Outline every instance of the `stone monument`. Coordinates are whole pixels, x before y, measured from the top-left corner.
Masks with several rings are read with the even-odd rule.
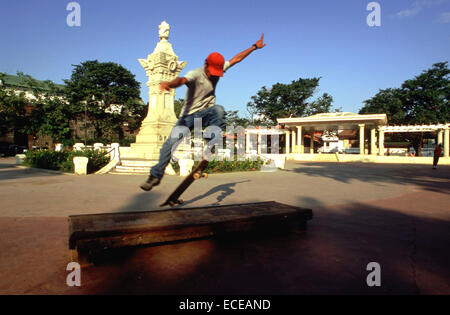
[[[186,66],[187,62],[178,61],[178,57],[174,52],[172,46],[168,41],[170,28],[169,24],[164,21],[159,25],[159,41],[152,54],[148,55],[147,59],[138,59],[140,63],[145,70],[148,77],[149,97],[148,112],[146,117],[143,121],[135,142],[124,154],[127,157],[155,160],[159,160],[159,152],[164,142],[170,135],[170,133],[177,120],[174,111],[175,88],[170,91],[161,91],[158,84],[163,81],[170,81],[177,77],[181,71]]]

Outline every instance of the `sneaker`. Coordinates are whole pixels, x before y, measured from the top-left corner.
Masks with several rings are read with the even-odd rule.
[[[161,180],[157,178],[152,175],[150,175],[147,180],[147,181],[140,185],[140,188],[144,190],[145,191],[149,191],[155,186],[159,185]]]

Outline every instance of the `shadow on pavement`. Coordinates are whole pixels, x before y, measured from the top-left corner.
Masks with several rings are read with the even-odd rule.
[[[212,188],[208,191],[207,192],[192,199],[184,202],[184,205],[190,204],[203,199],[211,195],[221,192],[221,194],[217,196],[216,200],[218,200],[210,205],[214,206],[217,205],[227,197],[234,193],[235,191],[233,187],[241,183],[250,182],[250,180],[246,180],[246,181],[235,182],[231,183],[223,184],[216,186]]]
[[[316,200],[317,207],[313,208],[314,216],[305,232],[300,231],[281,235],[240,235],[232,237],[207,239],[166,245],[131,248],[115,254],[94,267],[83,272],[84,285],[82,291],[86,294],[297,294],[449,294],[450,237],[448,233],[450,226],[449,220],[426,217],[419,214],[406,214],[391,208],[385,208],[356,203],[337,207],[320,207],[320,201]],[[378,262],[381,267],[381,287],[367,287],[366,280],[369,273],[366,269],[368,262]],[[305,202],[299,198],[299,203]]]
[[[400,183],[417,185],[427,190],[438,192],[448,192],[450,189],[450,165],[438,166],[438,170],[432,170],[432,166],[424,165],[386,164],[343,163],[310,163],[290,162],[287,169],[281,171],[286,172],[293,172],[309,176],[329,178],[340,182],[347,183],[355,179],[368,182],[379,182]]]
[[[4,163],[2,166],[0,163],[0,180],[6,180],[26,178],[34,177],[49,176],[59,176],[65,175],[56,171],[54,172],[49,172],[45,170],[41,170],[36,168],[20,168],[12,166],[6,168]]]

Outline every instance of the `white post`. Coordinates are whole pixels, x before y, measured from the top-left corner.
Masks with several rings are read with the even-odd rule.
[[[297,147],[296,143],[297,145],[296,136],[296,131],[295,128],[292,132],[292,153],[297,153]]]
[[[75,156],[74,158],[73,156],[74,172],[75,174],[82,175],[87,175],[87,170],[88,160],[90,160],[86,157],[79,157]]]
[[[376,131],[375,127],[371,129],[371,153],[369,154],[373,155],[376,155]]]
[[[258,144],[257,145],[257,150],[259,156],[261,153],[262,137],[261,133],[259,131],[258,133],[258,139],[257,137],[258,141],[257,139]]]
[[[442,144],[443,144],[443,135],[444,131],[443,130],[439,130],[438,132],[437,139],[437,145]]]
[[[364,144],[365,139],[364,135],[365,129],[365,125],[363,124],[359,124],[359,140],[360,142],[359,147],[360,151],[360,155],[364,155],[365,153],[365,142]]]
[[[379,146],[378,144],[379,150],[379,154],[380,156],[384,156],[384,129],[383,131],[380,127],[379,129]]]
[[[302,132],[302,128],[301,126],[297,126],[297,141],[298,153],[303,154],[304,152],[303,137]]]
[[[246,153],[249,153],[251,149],[250,146],[250,134],[248,129],[247,128],[246,139]]]
[[[314,129],[312,129],[311,132],[310,147],[310,154],[314,154]]]
[[[447,125],[444,129],[444,157],[449,157],[449,126]]]
[[[111,152],[110,156],[110,160],[116,159],[114,160],[120,160],[120,149],[119,151],[120,144],[118,143],[112,143],[111,146],[111,148],[115,149]]]
[[[285,130],[286,138],[286,154],[289,154],[290,152],[290,132],[289,128],[286,132]]]

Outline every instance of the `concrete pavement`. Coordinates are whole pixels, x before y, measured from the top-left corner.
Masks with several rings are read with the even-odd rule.
[[[194,183],[182,197],[189,207],[274,200],[279,202],[313,209],[314,215],[305,233],[232,240],[218,240],[214,239],[126,250],[104,260],[97,266],[83,270],[82,288],[67,287],[65,281],[68,259],[67,232],[67,215],[77,214],[155,210],[180,181],[179,177],[166,176],[160,186],[147,193],[139,191],[138,185],[146,176],[95,175],[77,176],[13,167],[14,160],[2,158],[0,162],[0,252],[0,294],[93,294],[97,293],[206,294],[449,294],[450,234],[449,192],[450,188],[450,166],[440,166],[436,172],[429,166],[350,163],[288,163],[288,169],[271,173],[255,172],[210,175],[208,179]],[[380,263],[382,270],[382,287],[370,289],[366,284],[366,264],[372,261]]]

